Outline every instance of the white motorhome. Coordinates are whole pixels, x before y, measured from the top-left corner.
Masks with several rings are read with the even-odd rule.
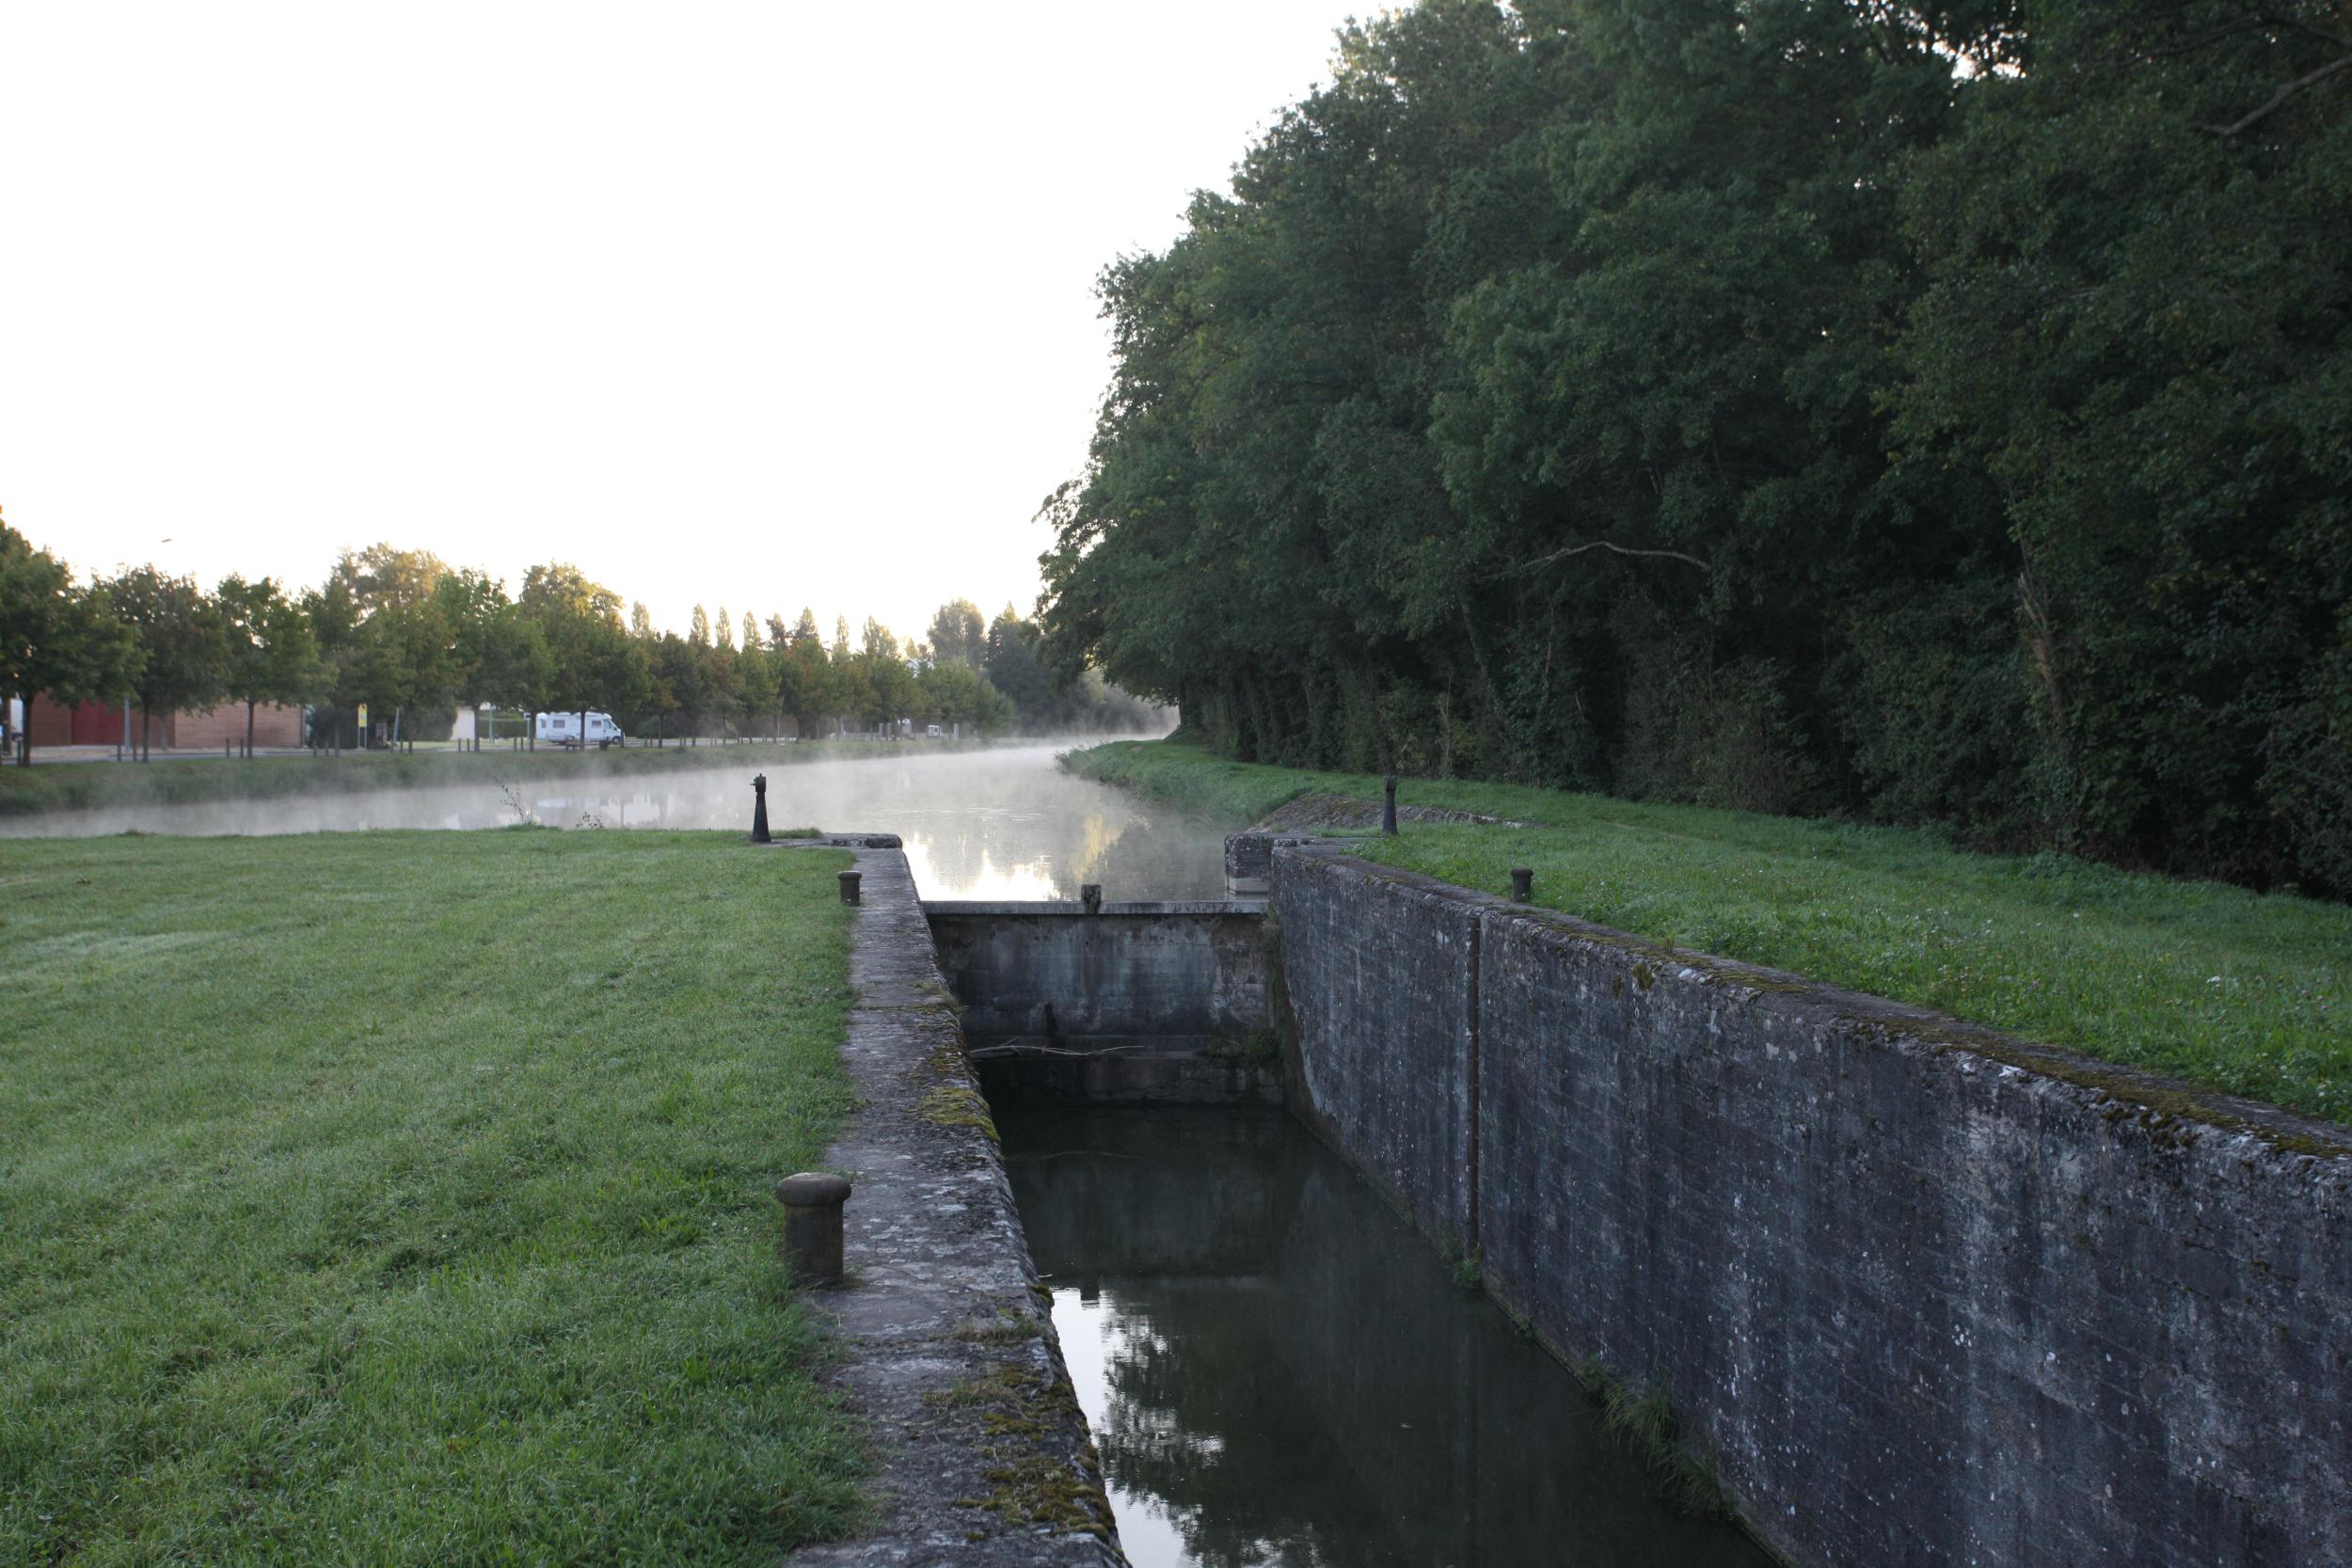
[[[540,712],[535,717],[535,738],[539,742],[573,749],[580,749],[592,745],[601,749],[623,744],[626,738],[620,725],[606,712],[591,711],[583,714],[574,712]]]

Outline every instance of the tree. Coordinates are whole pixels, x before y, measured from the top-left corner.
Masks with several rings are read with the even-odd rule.
[[[2058,847],[2259,882],[2280,878],[2352,891],[2352,303],[2343,260],[2352,247],[2345,170],[2352,167],[2352,27],[2341,7],[2205,0],[2169,8],[2052,8],[2026,37],[2027,67],[1970,84],[1962,133],[1909,165],[1901,217],[1924,270],[1899,342],[1898,444],[1924,475],[1974,475],[1985,499],[1969,571],[1976,595],[2012,633],[1982,654],[2007,670],[2026,713],[1998,783],[2031,807],[2037,837]],[[1927,738],[1968,726],[1963,709]]]
[[[774,713],[780,688],[778,670],[779,656],[760,647],[755,634],[734,656],[732,701],[746,737],[752,733],[757,717]],[[751,623],[749,613],[744,617],[747,627]]]
[[[321,587],[305,592],[297,602],[314,638],[321,667],[321,687],[332,710],[326,737],[320,736],[318,720],[313,714],[311,744],[342,745],[343,715],[362,700],[357,691],[359,629],[363,614],[350,580],[332,574]]]
[[[141,760],[149,759],[147,726],[154,713],[170,714],[211,704],[225,693],[229,671],[229,645],[225,623],[216,605],[189,578],[166,576],[151,564],[129,569],[104,584],[107,600],[135,640],[141,656],[131,688],[142,714],[138,748]]]
[[[451,571],[447,564],[430,551],[403,549],[383,542],[356,552],[345,550],[339,557],[329,580],[342,583],[364,614],[387,603],[421,604],[430,597],[438,582]]]
[[[1025,724],[1033,718],[1041,720],[1046,710],[1050,685],[1049,676],[1034,652],[1035,634],[1009,603],[989,626],[985,671],[993,686],[1013,705]]]
[[[36,694],[69,707],[81,702],[119,700],[134,689],[142,655],[132,630],[118,618],[103,589],[76,586],[70,571],[46,551],[34,549],[26,539],[0,520],[0,695],[18,698],[27,718]],[[18,756],[21,764],[30,764],[29,732]]]
[[[804,610],[803,618],[810,635],[796,635],[779,651],[780,660],[776,673],[779,705],[794,719],[797,734],[805,738],[827,714],[837,711],[831,665],[810,618]]]
[[[927,665],[914,678],[916,717],[930,722],[969,725],[979,733],[995,733],[1009,726],[1014,716],[1012,706],[984,676],[961,661],[942,659]]]
[[[707,649],[672,633],[664,633],[652,653],[651,671],[666,700],[665,712],[674,711],[684,715],[686,735],[690,738],[698,737],[703,720],[714,701]]]
[[[215,597],[222,614],[227,652],[225,689],[246,706],[246,753],[252,755],[256,710],[262,702],[297,706],[310,702],[322,689],[324,675],[316,635],[301,607],[285,596],[274,579],[264,578],[249,582],[235,574],[220,582]]]
[[[491,611],[479,627],[480,643],[474,657],[474,699],[502,708],[536,713],[551,700],[555,684],[555,660],[541,625],[514,604],[502,604]]]
[[[959,663],[975,672],[984,668],[988,654],[988,622],[973,601],[959,598],[940,607],[931,620],[928,636],[932,657],[939,661]]]
[[[530,567],[516,601],[519,610],[538,626],[553,665],[552,689],[564,694],[567,707],[580,715],[583,736],[589,710],[622,712],[639,707],[651,675],[646,649],[631,639],[622,622],[619,598],[612,591],[587,579],[576,565],[559,562]]]

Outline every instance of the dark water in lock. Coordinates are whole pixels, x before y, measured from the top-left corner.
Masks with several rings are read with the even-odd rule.
[[[1645,1473],[1600,1430],[1595,1402],[1562,1368],[1483,1298],[1454,1286],[1447,1264],[1331,1153],[1279,1111],[1005,1107],[997,1120],[1036,1266],[1046,1275],[1066,1358],[1100,1449],[1122,1540],[1136,1568],[1771,1568],[1761,1550],[1729,1526],[1698,1524],[1665,1508]]]

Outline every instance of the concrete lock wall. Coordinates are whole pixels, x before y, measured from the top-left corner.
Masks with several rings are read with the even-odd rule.
[[[1280,1077],[1272,1048],[1262,904],[1200,901],[1104,904],[1096,913],[1073,903],[931,902],[924,905],[942,972],[961,1006],[963,1029],[990,1094],[1012,1097],[1201,1103],[1281,1101]]]
[[[1111,903],[1089,914],[1080,903],[933,902],[925,904],[941,966],[961,1005],[966,1037],[977,1042],[1022,1037],[1177,1037],[1246,1038],[1267,1028],[1262,906],[1218,902]]]
[[[2352,1143],[2344,1129],[2199,1091],[1786,974],[1691,955],[1310,847],[1275,850],[1272,898],[1296,1041],[1295,1107],[1435,1236],[1478,1256],[1486,1288],[1561,1353],[1663,1390],[1753,1528],[1791,1560],[1820,1564],[2185,1564],[2287,1568],[2352,1562]]]

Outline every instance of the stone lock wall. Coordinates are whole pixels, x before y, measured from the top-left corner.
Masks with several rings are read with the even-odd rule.
[[[1755,1531],[1793,1561],[1810,1564],[2097,1564],[2313,1568],[2352,1563],[2352,1141],[2344,1131],[1772,972],[1694,956],[1311,847],[1280,847],[1271,879],[1296,1048],[1295,1106],[1434,1236],[1478,1258],[1487,1289],[1565,1356],[1664,1389]]]
[[[1244,1038],[1267,1027],[1262,905],[1210,901],[1104,904],[1096,913],[1076,903],[928,901],[924,906],[942,970],[961,1004],[963,1031],[975,1043],[1018,1037],[1175,1037]]]
[[[1268,1011],[1263,904],[1214,901],[1104,904],[1096,911],[1070,902],[931,902],[924,906],[943,974],[961,1006],[963,1028],[991,1097],[1171,1103],[1281,1102],[1282,1093]]]

